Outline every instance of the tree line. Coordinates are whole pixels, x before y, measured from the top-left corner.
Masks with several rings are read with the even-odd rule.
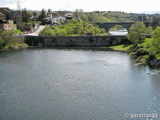
[[[74,36],[89,35],[107,35],[107,34],[104,29],[99,28],[98,26],[94,26],[94,25],[81,20],[70,20],[69,19],[68,24],[64,25],[51,26],[50,28],[50,26],[46,26],[40,33],[41,36]]]

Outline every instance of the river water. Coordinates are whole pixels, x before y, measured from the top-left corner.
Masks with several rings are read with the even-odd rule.
[[[127,29],[122,29],[124,30],[119,30],[109,31],[109,34],[114,35],[127,35],[128,33]]]
[[[160,116],[160,73],[155,70],[143,65],[134,65],[136,64],[125,52],[109,51],[104,49],[82,48],[84,49],[60,48],[31,48],[29,49],[19,50],[0,54],[0,119],[3,120],[69,120],[122,120],[150,120],[155,118],[160,119],[159,114]],[[135,114],[143,114],[143,116],[135,116]],[[153,116],[147,117],[150,113]]]

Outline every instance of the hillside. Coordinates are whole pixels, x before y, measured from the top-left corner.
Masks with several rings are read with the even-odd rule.
[[[107,11],[109,12],[104,12],[102,15],[107,18],[113,18],[117,21],[122,22],[126,22],[141,21],[150,21],[151,16],[150,15],[140,14],[128,13],[117,11]]]

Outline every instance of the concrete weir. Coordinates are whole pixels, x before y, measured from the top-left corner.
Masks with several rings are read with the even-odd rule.
[[[54,37],[50,37],[34,36],[26,36],[25,39],[25,43],[26,43],[30,46],[106,46],[117,45],[123,43],[125,43],[127,41],[127,37],[125,36],[68,36]]]

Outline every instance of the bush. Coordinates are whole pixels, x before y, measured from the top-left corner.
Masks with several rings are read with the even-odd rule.
[[[146,35],[150,35],[152,32],[152,27],[148,27],[146,28],[144,24],[145,23],[139,22],[138,22],[134,24],[129,28],[129,34],[127,36],[129,40],[133,43],[137,43],[142,41],[143,40],[144,40]]]
[[[149,45],[147,46],[149,46],[149,50],[155,54],[158,54],[156,53],[160,52],[160,27],[158,27],[153,31],[153,35]]]
[[[1,50],[3,48],[7,49],[10,48],[14,48],[17,44],[21,43],[21,41],[18,37],[14,36],[13,35],[14,32],[12,31],[2,31],[0,35],[0,46]]]
[[[3,48],[4,43],[4,39],[0,37],[0,49]]]

